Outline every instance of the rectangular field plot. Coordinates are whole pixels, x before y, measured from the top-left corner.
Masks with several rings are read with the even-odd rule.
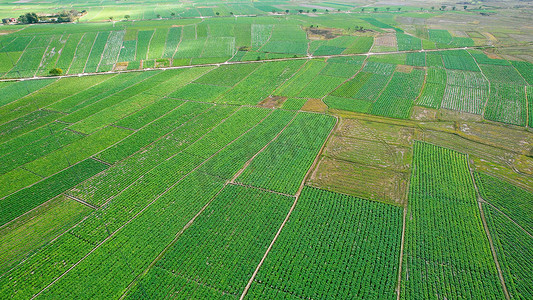
[[[480,72],[479,68],[476,62],[470,54],[465,50],[455,50],[453,51],[442,51],[441,53],[444,65],[448,69],[471,71]]]
[[[246,168],[242,174],[236,179],[236,182],[292,195],[296,193],[309,168],[317,155],[330,131],[333,127],[335,120],[331,117],[320,115],[305,113],[299,113],[296,117],[280,135],[262,152],[256,157],[252,161]]]
[[[446,77],[446,87],[442,101],[442,107],[448,109],[461,111],[476,114],[482,114],[489,92],[489,84],[481,72],[474,72],[458,70],[446,70],[445,79]]]
[[[209,294],[209,290],[219,297],[223,294],[240,295],[290,208],[293,202],[293,198],[249,188],[229,184],[213,201],[197,219],[192,226],[181,235],[177,239],[150,271],[133,289],[130,297],[135,299],[152,295],[176,296],[186,298]],[[179,289],[180,285],[175,286],[166,282],[180,281],[180,277],[198,287],[194,289]],[[154,272],[164,273],[162,277],[149,276]],[[197,243],[200,239],[206,242]],[[157,269],[168,271],[161,272]]]
[[[475,114],[482,114],[483,110],[488,94],[488,90],[458,86],[447,85],[442,100],[442,108],[467,112]]]
[[[215,100],[231,88],[227,87],[214,85],[202,84],[191,83],[180,89],[170,94],[169,97],[180,99],[196,101],[207,102],[211,102]]]
[[[329,76],[317,76],[307,85],[305,87],[298,95],[298,97],[303,98],[322,98],[330,93],[337,87],[342,84],[346,79],[337,77]]]
[[[527,125],[526,98],[524,86],[511,85],[491,84],[490,95],[486,107],[484,118],[489,120],[523,126]]]
[[[413,168],[410,185],[406,229],[406,236],[402,272],[401,299],[430,298],[439,295],[448,299],[457,298],[475,298],[492,299],[503,298],[503,292],[492,256],[488,239],[484,230],[476,197],[476,192],[466,156],[455,151],[420,142],[415,142]]]
[[[388,299],[396,299],[395,290],[397,279],[401,232],[402,209],[397,207],[313,188],[305,187],[297,204],[287,223],[259,271],[245,299],[367,299],[371,298]]]
[[[424,71],[415,69],[409,73],[395,72],[393,76],[385,89],[372,106],[371,113],[373,114],[397,118],[408,118],[415,101],[419,94],[423,84],[424,76]]]
[[[487,65],[480,65],[483,73],[491,83],[504,84],[525,85],[527,84],[521,74],[516,71],[516,69],[511,66]]]
[[[311,60],[304,65],[302,69],[297,72],[291,79],[287,81],[281,86],[276,90],[276,94],[281,96],[294,97],[298,95],[302,90],[307,85],[315,78],[326,65],[326,63],[322,61],[316,60]]]
[[[282,62],[278,62],[264,63],[248,77],[240,82],[232,89],[226,93],[223,96],[216,101],[220,103],[239,104],[250,104],[255,105],[268,96],[282,83],[293,75],[303,63],[303,61],[286,61]]]

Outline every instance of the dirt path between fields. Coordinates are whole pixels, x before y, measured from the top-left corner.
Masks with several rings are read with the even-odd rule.
[[[165,67],[151,68],[136,70],[128,70],[101,72],[86,73],[62,75],[53,77],[45,76],[41,77],[21,78],[0,79],[0,82],[34,80],[55,78],[60,79],[60,78],[79,77],[108,74],[114,74],[146,71],[153,70],[159,70],[182,69],[202,67],[228,65],[273,62],[281,61],[300,60],[308,60],[316,58],[321,59],[319,58],[325,59],[337,57],[369,56],[380,55],[389,55],[405,53],[417,53],[451,51],[458,50],[477,49],[484,48],[487,46],[474,46],[470,47],[454,48],[441,49],[419,50],[384,52],[379,52],[356,54],[348,54],[328,55],[314,56],[310,55],[302,57],[293,57],[248,61],[228,61],[220,63],[201,64],[195,65],[179,66]]]

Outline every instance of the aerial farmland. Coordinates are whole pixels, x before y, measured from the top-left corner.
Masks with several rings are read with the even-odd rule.
[[[533,3],[525,1],[273,1],[167,1],[0,0],[0,255],[0,299],[505,299],[533,299]]]

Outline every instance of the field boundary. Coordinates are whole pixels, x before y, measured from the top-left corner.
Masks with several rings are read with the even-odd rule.
[[[257,63],[296,60],[308,60],[318,58],[348,57],[359,56],[370,56],[389,55],[406,53],[433,52],[452,51],[462,49],[483,49],[488,47],[486,46],[473,46],[469,47],[422,50],[411,50],[403,51],[366,53],[348,54],[325,55],[315,56],[288,57],[282,58],[263,59],[258,61],[254,60],[246,61],[229,61],[218,63],[213,63],[190,65],[180,66],[158,67],[144,69],[126,70],[113,70],[105,72],[94,72],[62,75],[53,77],[54,78],[79,77],[108,74],[126,73],[133,72],[140,72],[152,70],[159,70],[180,69],[200,67],[211,66],[217,66],[231,64],[242,64]],[[8,78],[0,79],[0,82],[7,81],[15,81],[36,80],[50,78],[49,76],[14,78]],[[84,69],[85,71],[86,64],[85,63]]]

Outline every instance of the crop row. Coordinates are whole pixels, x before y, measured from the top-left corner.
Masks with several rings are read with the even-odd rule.
[[[447,69],[451,69],[480,72],[479,68],[475,60],[471,57],[469,53],[464,50],[457,50],[455,51],[445,51],[441,52],[442,57],[444,65]]]
[[[487,226],[491,236],[509,296],[513,299],[525,299],[533,297],[533,289],[531,288],[533,283],[533,276],[531,273],[533,266],[533,237],[515,224],[503,214],[487,204],[483,204],[483,209],[487,222]]]
[[[21,190],[4,198],[0,202],[0,225],[3,225],[49,200],[66,190],[105,169],[107,166],[91,159],[88,159],[73,166],[65,170],[47,178],[31,186]]]
[[[516,69],[511,66],[487,65],[481,65],[481,69],[483,73],[491,83],[505,84],[524,85],[528,84],[524,80],[521,75]]]
[[[236,180],[236,181],[244,184],[263,188],[291,195],[296,193],[304,177],[316,156],[334,124],[334,118],[322,115],[299,113],[288,127],[262,152],[257,156]]]
[[[276,94],[289,97],[294,97],[298,95],[304,88],[307,85],[314,79],[327,64],[322,61],[318,61],[312,60],[307,62],[305,66],[289,80],[287,81],[281,86],[276,90]]]
[[[424,71],[415,69],[409,73],[395,72],[385,89],[377,99],[372,107],[371,112],[373,114],[397,118],[408,118],[415,101],[419,94],[423,84],[424,76]]]
[[[484,76],[479,72],[473,72],[458,70],[446,70],[446,74],[445,76],[447,85],[461,86],[473,88],[477,88],[488,89],[488,83]]]
[[[417,102],[417,104],[428,107],[437,109],[441,107],[442,100],[444,96],[446,88],[446,85],[436,83],[426,82],[423,89],[421,94]]]
[[[401,218],[402,212],[400,208],[314,188],[305,187],[296,206],[287,223],[259,271],[247,295],[247,299],[381,299],[396,299],[395,292],[401,235]]]
[[[138,284],[131,298],[150,297],[157,293],[164,297],[175,295],[186,298],[190,296],[192,291],[187,289],[181,290],[168,283],[174,281],[172,276],[155,277],[151,275],[159,269],[168,271],[168,275],[175,274],[184,279],[194,281],[199,288],[204,290],[209,287],[218,291],[232,295],[239,295],[248,281],[294,200],[288,197],[235,185],[228,185],[213,201],[204,213],[200,215],[193,225],[177,239],[165,254]],[[154,285],[162,287],[162,293],[150,287]],[[207,242],[198,244],[199,238]]]
[[[442,99],[442,107],[448,109],[462,111],[471,113],[476,114],[483,114],[483,107],[486,101],[488,94],[488,88],[472,88],[460,86],[446,85],[446,88],[444,92],[444,96]]]
[[[504,213],[530,233],[533,232],[533,218],[529,212],[533,209],[533,193],[524,190],[498,178],[482,173],[474,172],[476,184],[482,198],[500,211]]]
[[[504,85],[500,84],[491,84],[490,94],[487,102],[484,117],[489,120],[512,124],[520,126],[524,126],[527,124],[526,99],[525,90],[524,86],[520,86],[508,84]]]
[[[477,203],[476,192],[470,172],[466,155],[444,148],[416,141],[414,147],[413,166],[409,192],[409,203],[406,222],[401,297],[405,299],[427,299],[437,297],[450,298],[473,298],[494,299],[503,297],[503,292],[492,256],[488,239],[485,233]]]
[[[283,61],[264,64],[258,68],[245,79],[240,82],[232,89],[216,102],[236,104],[251,104],[255,105],[272,93],[276,87],[292,76],[299,68],[304,63],[301,61]]]

